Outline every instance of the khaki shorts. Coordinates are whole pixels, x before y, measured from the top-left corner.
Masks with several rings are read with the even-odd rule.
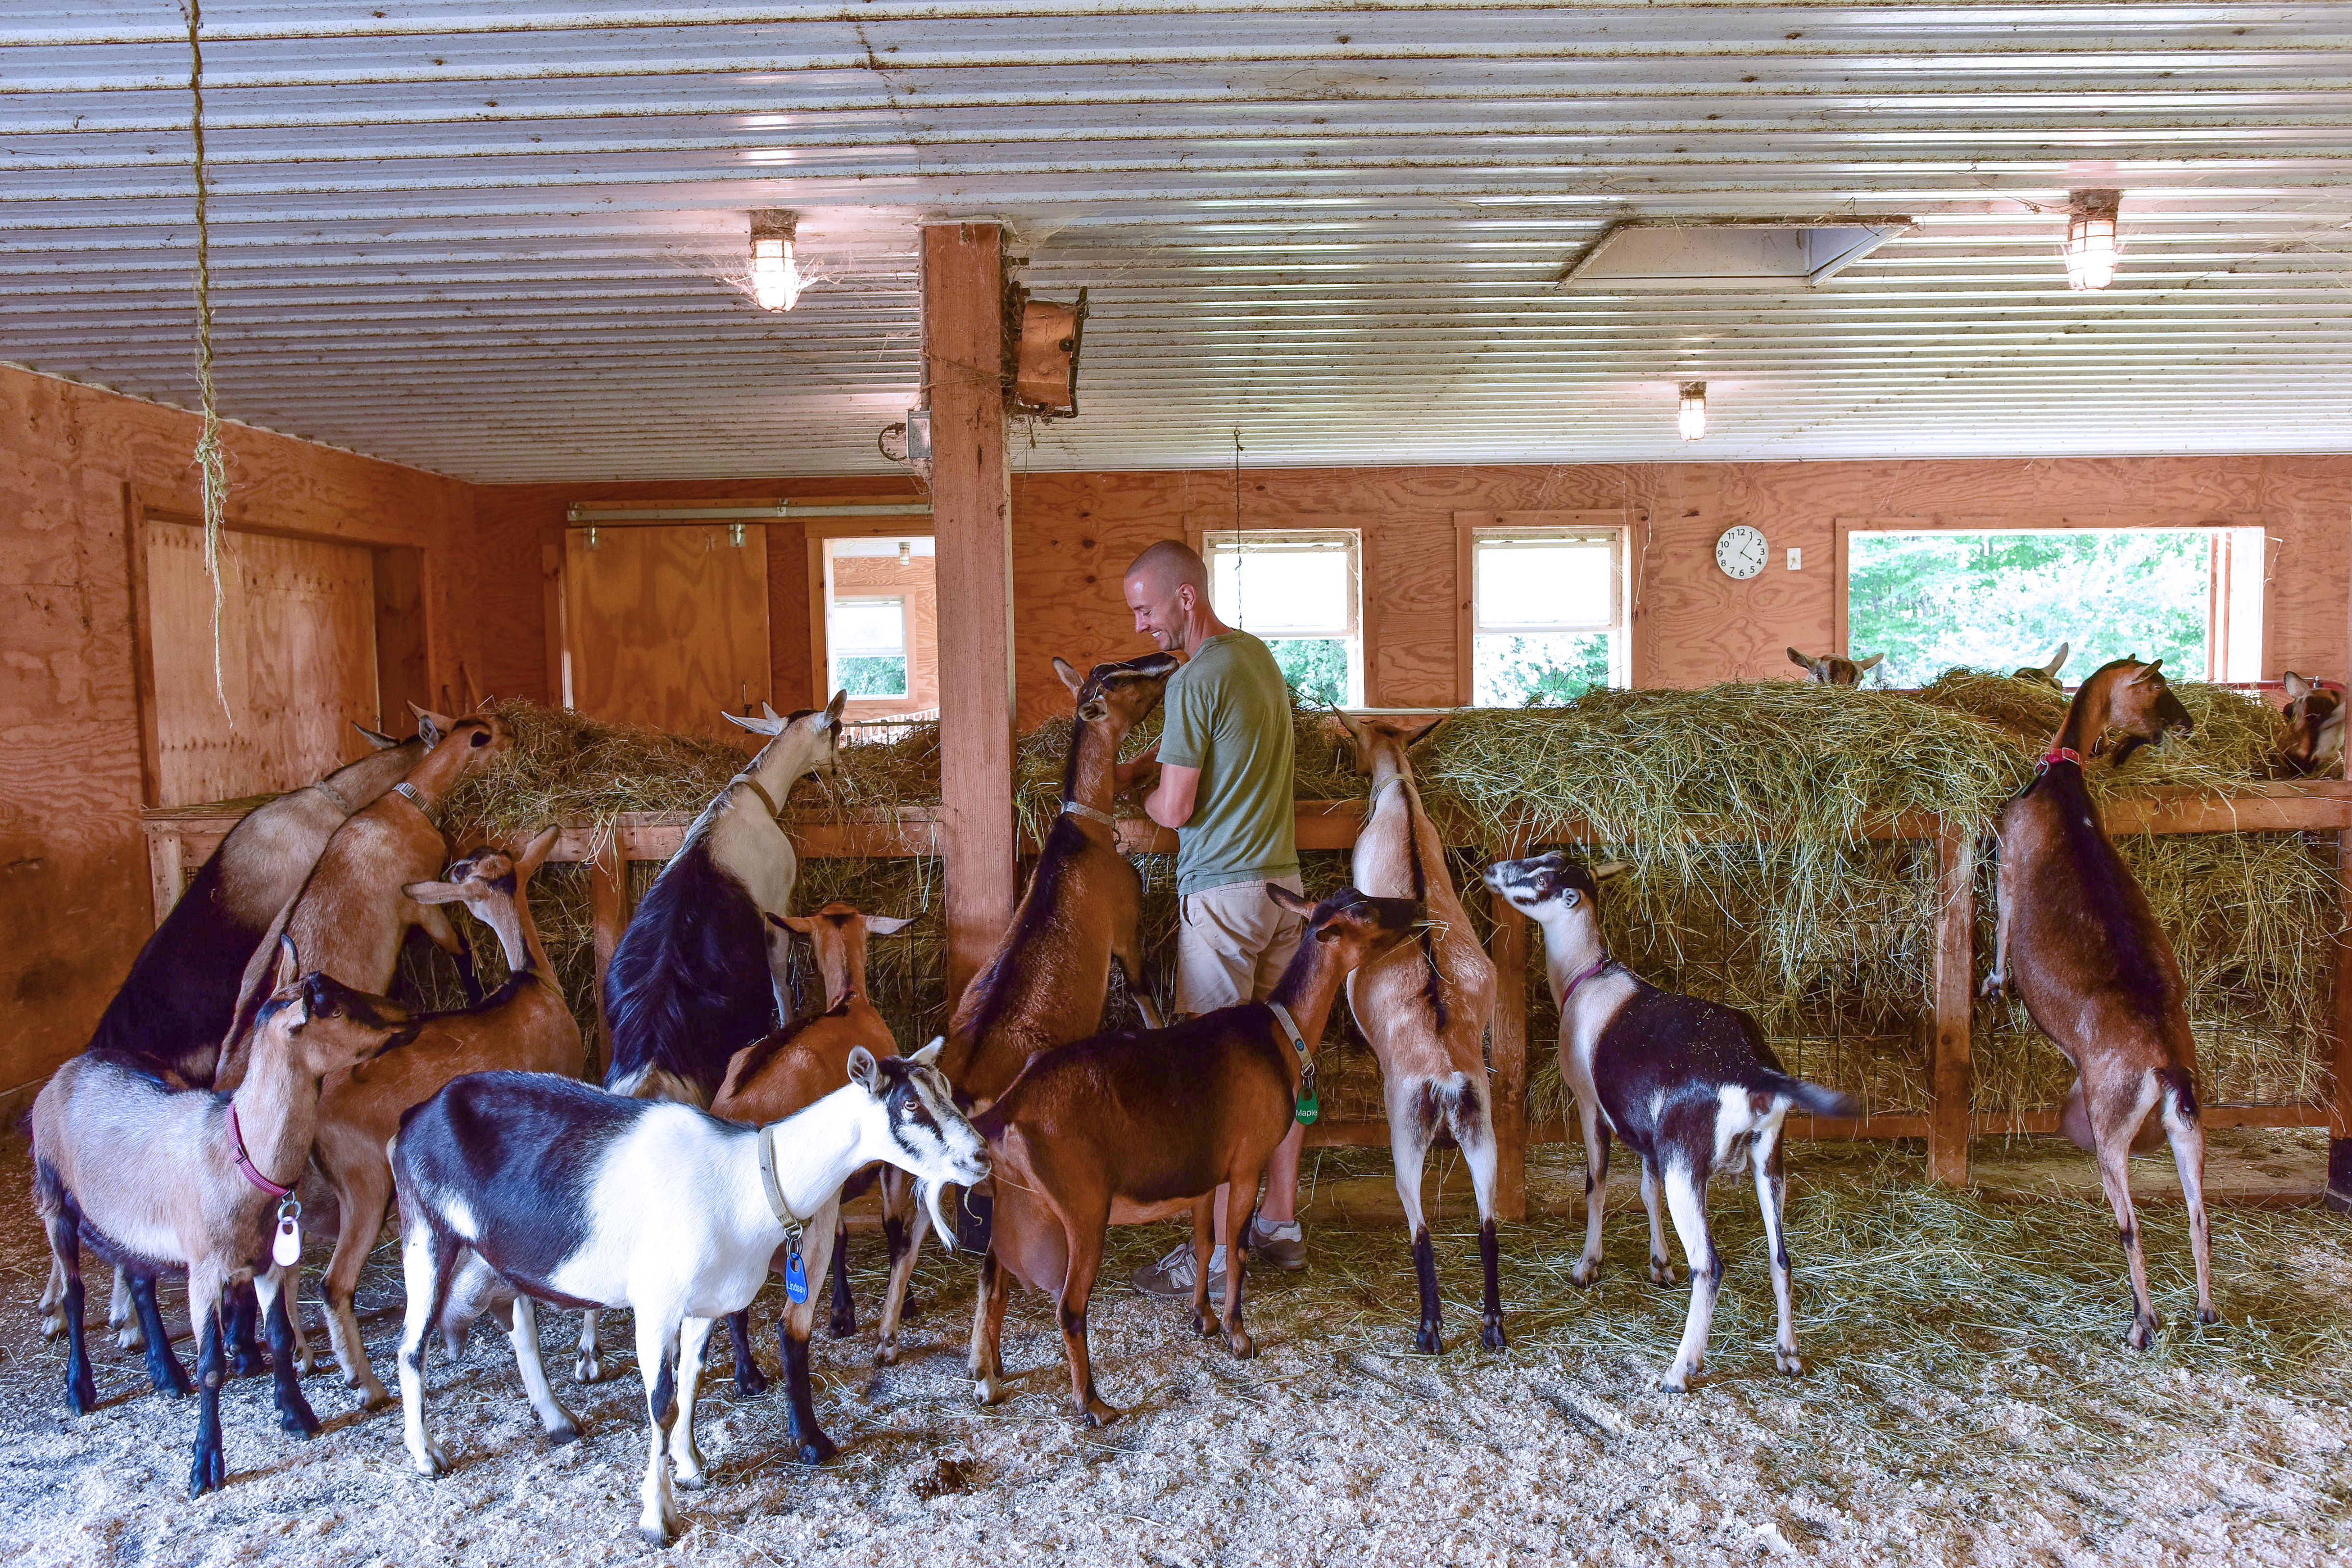
[[[1264,998],[1274,987],[1298,946],[1304,928],[1303,919],[1275,903],[1265,891],[1265,881],[1255,879],[1217,887],[1181,898],[1177,950],[1175,1007],[1179,1015],[1194,1015]],[[1304,894],[1298,875],[1267,879]]]

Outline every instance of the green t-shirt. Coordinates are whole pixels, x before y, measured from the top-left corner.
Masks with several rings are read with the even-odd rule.
[[[1179,829],[1178,883],[1183,896],[1237,882],[1276,879],[1298,873],[1294,806],[1294,736],[1290,696],[1279,668],[1265,644],[1244,632],[1227,632],[1205,641],[1171,679],[1163,696],[1164,726],[1157,754],[1161,763],[1202,770],[1191,821]]]

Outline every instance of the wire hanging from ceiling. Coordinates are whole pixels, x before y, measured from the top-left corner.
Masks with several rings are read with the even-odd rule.
[[[220,560],[226,483],[225,455],[214,380],[213,318],[209,271],[208,188],[204,125],[201,44],[201,0],[184,0],[191,55],[192,129],[196,253],[194,279],[197,334],[196,365],[203,426],[194,457],[202,479],[204,563],[212,588],[211,647],[216,695],[232,728],[236,720],[226,694],[222,646],[222,624],[225,598]]]

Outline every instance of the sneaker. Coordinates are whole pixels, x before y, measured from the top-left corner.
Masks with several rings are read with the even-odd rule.
[[[1249,1261],[1265,1263],[1286,1271],[1299,1271],[1307,1266],[1302,1223],[1296,1220],[1286,1222],[1266,1222],[1253,1214],[1245,1231],[1245,1245]]]
[[[1194,1292],[1195,1266],[1192,1242],[1189,1238],[1178,1244],[1156,1262],[1139,1268],[1130,1277],[1134,1288],[1143,1294],[1190,1300]],[[1225,1285],[1225,1248],[1217,1246],[1212,1252],[1209,1290],[1213,1299],[1221,1296]]]

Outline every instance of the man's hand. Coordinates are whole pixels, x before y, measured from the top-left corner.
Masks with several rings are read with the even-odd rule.
[[[1157,780],[1160,767],[1157,760],[1158,742],[1154,742],[1133,759],[1115,764],[1115,796],[1123,796],[1134,792],[1140,786],[1147,792]]]

